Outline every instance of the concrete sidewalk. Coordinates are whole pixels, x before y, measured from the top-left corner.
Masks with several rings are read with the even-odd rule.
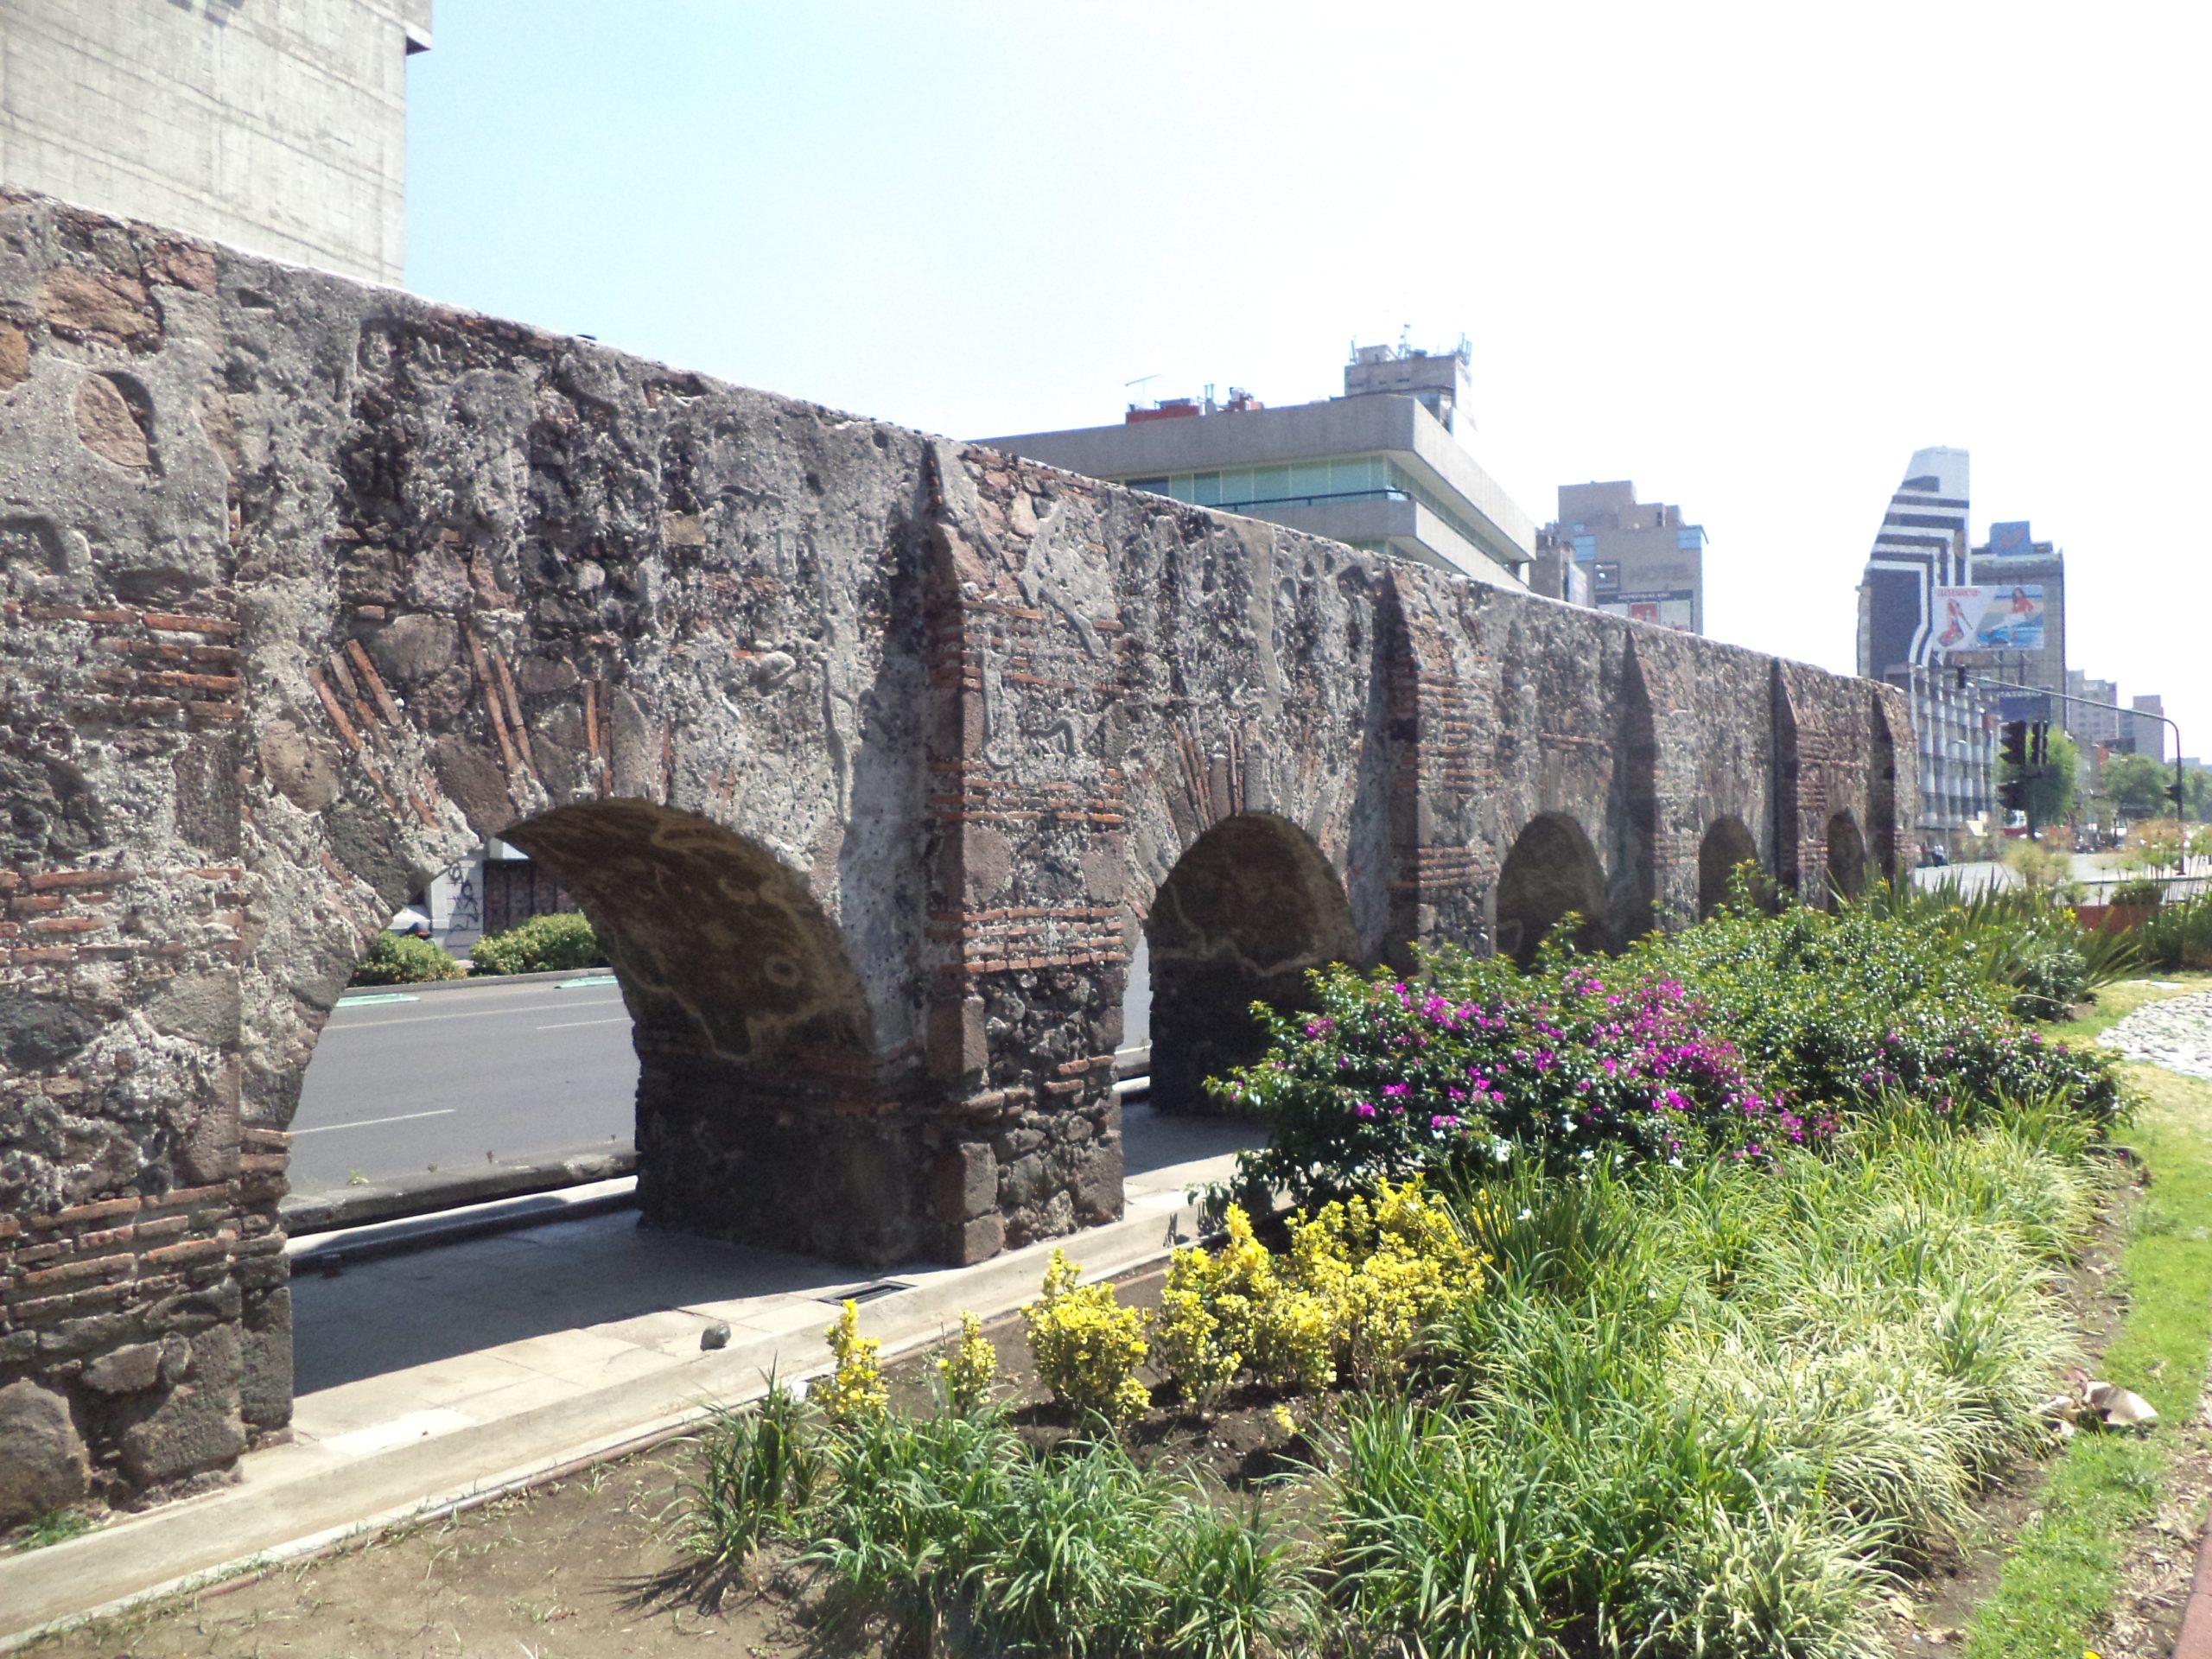
[[[715,1404],[756,1398],[766,1372],[799,1380],[827,1368],[823,1336],[842,1295],[877,1284],[897,1286],[861,1306],[861,1327],[891,1356],[927,1345],[956,1328],[958,1312],[1002,1314],[1033,1297],[1053,1242],[1098,1277],[1142,1265],[1194,1236],[1188,1188],[1224,1177],[1252,1126],[1218,1120],[1161,1120],[1133,1107],[1124,1128],[1131,1165],[1122,1220],[961,1268],[919,1265],[867,1277],[808,1258],[639,1230],[626,1211],[549,1224],[347,1268],[334,1278],[303,1271],[294,1283],[298,1385],[292,1443],[249,1453],[236,1484],[39,1551],[0,1557],[0,1651],[10,1650],[48,1626],[316,1548],[352,1534],[513,1487],[566,1465],[664,1437]],[[727,1349],[702,1352],[701,1334],[718,1321],[732,1327]]]

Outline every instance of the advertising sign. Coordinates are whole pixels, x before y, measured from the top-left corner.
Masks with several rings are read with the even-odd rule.
[[[1694,626],[1694,591],[1677,589],[1630,592],[1600,595],[1598,607],[1601,612],[1639,621],[1654,622],[1688,632]]]
[[[1933,591],[1934,616],[1929,654],[1939,662],[1955,651],[2038,650],[2044,643],[2044,591],[2041,583],[1936,588]]]

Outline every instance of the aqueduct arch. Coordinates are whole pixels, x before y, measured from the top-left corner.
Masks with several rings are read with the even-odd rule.
[[[1211,828],[1185,851],[1155,895],[1145,922],[1153,984],[1151,1090],[1155,1105],[1169,1113],[1213,1109],[1203,1082],[1264,1052],[1264,1033],[1248,1010],[1257,1001],[1284,1011],[1309,1006],[1308,971],[1337,962],[1358,963],[1362,955],[1344,891],[1317,846],[1294,825],[1269,813],[1239,813]]]
[[[1735,869],[1746,863],[1758,864],[1758,854],[1756,841],[1741,821],[1732,817],[1722,817],[1713,821],[1700,843],[1698,860],[1698,918],[1701,920],[1713,914],[1726,901]]]
[[[1587,833],[1569,816],[1557,812],[1541,815],[1520,832],[1506,857],[1497,886],[1495,946],[1524,966],[1533,961],[1544,938],[1562,917],[1572,912],[1581,918],[1575,942],[1585,950],[1602,949],[1607,941],[1604,870]]]
[[[912,1163],[895,1107],[915,1090],[912,1058],[880,1051],[866,992],[836,931],[799,877],[761,847],[702,817],[638,801],[609,800],[562,807],[503,831],[503,837],[550,867],[592,919],[629,1007],[640,1065],[637,1111],[640,1207],[647,1224],[836,1256],[891,1261],[935,1243],[913,1236]]]
[[[156,1491],[224,1465],[290,1412],[283,1212],[287,1130],[315,1038],[365,940],[428,874],[502,832],[558,869],[605,930],[640,1029],[646,1202],[664,1223],[739,1236],[759,1224],[842,1255],[975,1260],[1117,1214],[1123,1169],[1113,1079],[1128,916],[1212,830],[1261,841],[1162,906],[1202,938],[1245,889],[1243,856],[1327,873],[1342,896],[1247,956],[1262,977],[1313,954],[1401,958],[1410,944],[1482,943],[1495,918],[1537,932],[1560,896],[1618,923],[1629,900],[1692,912],[1702,826],[1722,812],[1773,826],[1777,876],[1816,896],[1827,822],[1913,823],[1910,777],[1876,778],[1874,715],[1910,748],[1896,692],[1012,460],[43,200],[0,193],[0,1411],[63,1426],[94,1487]],[[137,437],[77,415],[92,378],[124,375]]]
[[[1859,898],[1864,890],[1868,868],[1867,849],[1857,823],[1849,810],[1838,810],[1829,818],[1826,833],[1826,874],[1833,898],[1849,899]]]

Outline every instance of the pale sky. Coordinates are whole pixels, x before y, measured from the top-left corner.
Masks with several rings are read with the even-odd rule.
[[[1273,404],[1336,393],[1350,342],[1473,343],[1475,456],[1540,523],[1561,483],[1624,477],[1707,527],[1707,630],[1719,639],[1851,670],[1855,586],[1886,501],[1915,448],[1948,443],[1973,452],[1973,533],[2020,518],[2068,553],[2070,665],[2165,698],[2190,753],[2212,757],[2212,596],[2203,494],[2212,438],[2209,7],[2159,6],[1444,3],[1276,4],[1036,0],[436,0],[435,49],[409,65],[408,286],[429,296],[569,332],[735,381],[958,436],[1113,422],[1126,402],[1241,385]]]

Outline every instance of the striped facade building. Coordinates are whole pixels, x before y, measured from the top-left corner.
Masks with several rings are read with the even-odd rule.
[[[1909,695],[1918,753],[1922,839],[1945,842],[1992,812],[1994,805],[1995,734],[1985,696],[1929,666],[1930,636],[1938,621],[1933,590],[1971,582],[1968,540],[1969,456],[1964,449],[1938,447],[1916,451],[1886,509],[1859,589],[1858,666],[1860,675],[1898,686]]]

